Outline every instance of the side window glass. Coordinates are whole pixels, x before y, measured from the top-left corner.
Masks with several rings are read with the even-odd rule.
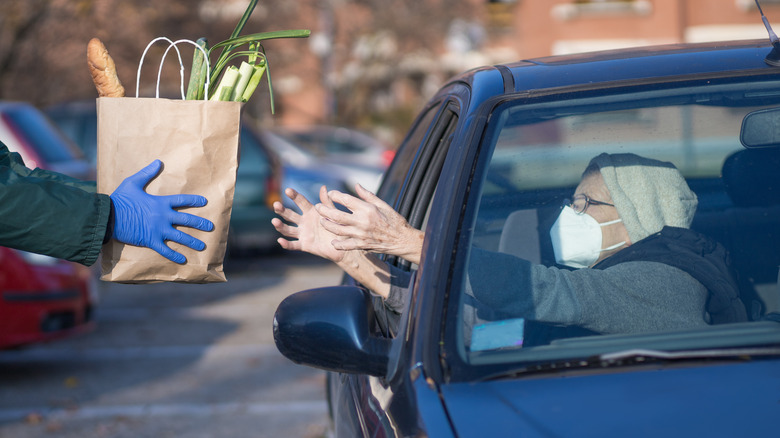
[[[434,119],[438,111],[439,105],[435,105],[430,107],[424,115],[418,119],[417,123],[400,147],[391,166],[386,173],[383,183],[377,195],[386,202],[392,206],[394,206],[402,186],[410,170],[416,156],[432,125]]]
[[[431,142],[422,155],[424,166],[415,171],[416,174],[412,176],[409,189],[406,195],[415,195],[411,198],[407,197],[401,203],[411,205],[407,217],[409,224],[416,229],[425,230],[427,225],[430,210],[439,179],[449,147],[452,142],[455,129],[458,121],[457,108],[453,104],[443,112],[434,131],[435,135],[431,138]],[[405,260],[397,260],[397,265],[403,269],[417,270],[416,266]],[[401,205],[402,210],[405,205]]]
[[[425,113],[404,143],[392,166],[380,191],[380,197],[394,207],[407,217],[411,225],[419,229],[423,225],[442,167],[458,118],[455,111],[455,107],[452,105],[440,112],[441,106],[433,106]],[[395,337],[401,315],[388,309],[380,299],[375,299],[374,305],[380,332],[388,337]],[[409,272],[412,268],[410,263],[402,259],[394,257],[386,257],[385,262]],[[399,205],[398,196],[403,189],[404,193]],[[405,204],[411,208],[404,208]]]

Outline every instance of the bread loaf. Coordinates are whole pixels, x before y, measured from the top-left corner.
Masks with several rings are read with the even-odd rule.
[[[125,91],[117,75],[114,62],[104,45],[98,38],[92,38],[88,44],[87,51],[88,65],[96,88],[100,97],[124,97]]]

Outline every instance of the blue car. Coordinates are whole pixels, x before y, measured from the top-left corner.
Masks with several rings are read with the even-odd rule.
[[[777,436],[780,408],[780,128],[780,72],[773,47],[767,40],[651,47],[536,59],[475,69],[450,80],[420,113],[388,170],[378,194],[425,235],[419,266],[388,256],[383,260],[411,278],[403,308],[394,309],[347,276],[342,285],[299,292],[288,297],[277,309],[273,332],[278,349],[293,362],[328,370],[327,395],[335,436],[538,437],[603,436]],[[535,278],[522,282],[523,273],[563,272],[551,232],[566,208],[580,214],[599,199],[570,200],[590,160],[604,153],[635,155],[674,164],[699,203],[690,213],[690,229],[728,262],[717,274],[735,293],[725,304],[709,285],[688,317],[672,324],[675,315],[690,312],[646,294],[657,285],[640,274],[616,286],[626,292],[625,300],[599,291],[580,296],[587,284],[538,285]],[[696,260],[683,270],[670,261],[653,261],[691,286],[664,291],[670,298],[688,300],[714,274]],[[536,286],[556,290],[560,286],[575,296],[539,295]],[[626,262],[621,269],[629,276],[639,265]],[[717,316],[725,309],[735,312],[729,318]],[[622,180],[621,185],[640,184],[644,181]],[[573,279],[573,274],[556,274],[554,278]],[[585,316],[601,314],[600,324]],[[491,299],[505,306],[483,306]],[[488,252],[496,263],[483,264]]]

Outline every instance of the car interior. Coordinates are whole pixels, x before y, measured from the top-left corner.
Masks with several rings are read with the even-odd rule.
[[[740,295],[751,321],[780,320],[780,250],[780,194],[780,147],[746,148],[739,143],[739,123],[744,115],[754,110],[749,105],[726,105],[722,107],[672,105],[653,108],[624,108],[608,113],[614,125],[597,124],[598,116],[577,115],[576,111],[546,120],[537,113],[535,123],[518,124],[514,129],[508,121],[493,139],[496,145],[485,174],[472,243],[474,247],[507,253],[538,264],[556,266],[549,231],[560,211],[564,199],[570,197],[590,157],[602,152],[630,152],[675,163],[698,198],[698,206],[691,228],[715,239],[728,250],[740,289]],[[546,345],[558,339],[598,334],[578,327],[541,321],[525,320],[523,347]],[[663,113],[680,114],[679,142],[666,132]],[[702,119],[714,116],[731,121],[719,127],[717,122],[701,123]],[[573,156],[576,146],[588,152],[568,160],[566,153]],[[612,131],[617,134],[593,134],[589,131]],[[702,132],[708,129],[721,132]]]

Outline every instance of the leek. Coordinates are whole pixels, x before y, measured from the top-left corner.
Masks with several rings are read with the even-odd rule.
[[[248,101],[252,95],[259,84],[266,69],[264,62],[260,65],[256,65],[252,66],[253,71],[251,76],[245,89],[242,95],[240,100],[244,102]]]
[[[229,66],[225,72],[216,90],[212,95],[211,100],[214,101],[230,101],[234,89],[239,78],[239,69],[234,66]]]
[[[232,101],[243,101],[243,96],[251,77],[252,77],[255,70],[253,65],[242,61],[242,62],[238,70],[239,77],[237,81],[230,99]]]
[[[209,74],[203,53],[202,51],[196,48],[194,52],[191,72],[186,95],[186,100],[200,100],[204,99],[204,88],[206,75]],[[208,42],[206,38],[200,38],[195,42],[204,49],[208,54]]]
[[[224,49],[212,67],[210,75],[211,88],[215,88],[216,78],[218,78],[231,58],[231,53],[233,49],[245,44],[251,44],[266,40],[282,38],[306,38],[311,34],[310,30],[302,29],[304,30],[288,30],[260,33],[247,35],[229,39],[216,44],[210,49],[209,53],[218,48]]]
[[[268,63],[260,41],[281,38],[306,38],[311,34],[308,29],[275,31],[239,36],[257,4],[258,0],[250,0],[249,4],[229,38],[209,48],[205,38],[198,39],[197,43],[206,50],[208,59],[211,60],[212,50],[221,49],[220,54],[207,72],[203,55],[197,48],[194,55],[191,74],[185,99],[204,99],[219,100],[247,102],[257,88],[264,74],[266,74],[271,98],[271,112],[274,113],[273,93]],[[242,61],[239,68],[228,64],[240,56],[247,56],[247,62]],[[208,76],[210,89],[204,94],[205,81]],[[248,45],[248,50],[235,50],[244,45]]]

